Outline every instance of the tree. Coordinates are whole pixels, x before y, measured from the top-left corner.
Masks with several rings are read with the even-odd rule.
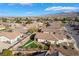
[[[63,18],[61,21],[63,22],[61,23],[66,23],[68,21],[67,18]]]
[[[2,18],[2,22],[7,22],[7,18]]]
[[[38,22],[40,22],[40,19],[35,20]]]
[[[27,20],[28,20],[27,16],[26,19]]]
[[[44,23],[46,24],[46,27],[50,26],[49,22]]]
[[[16,20],[15,23],[22,23],[21,20]]]
[[[39,31],[38,30],[38,28],[34,27],[32,27],[28,29],[28,32],[32,32],[31,33]]]
[[[26,24],[31,24],[33,22],[31,20],[27,20]]]
[[[44,21],[49,21],[49,19],[48,18],[44,18]]]
[[[78,22],[79,22],[79,20],[76,16],[75,18],[75,21]]]
[[[59,21],[59,19],[55,18],[54,17],[54,21]]]
[[[38,29],[38,32],[42,32],[42,30],[40,29]]]
[[[56,32],[53,32],[54,35]]]
[[[12,56],[12,51],[7,49],[5,49],[2,51],[2,55],[5,56]]]

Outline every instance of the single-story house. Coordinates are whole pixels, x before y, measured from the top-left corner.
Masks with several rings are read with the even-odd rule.
[[[37,32],[35,36],[35,39],[39,42],[44,42],[48,41],[52,43],[50,44],[54,44],[56,40],[57,42],[57,40],[53,35],[48,33],[44,33],[40,32],[41,33]]]
[[[70,42],[72,42],[66,38],[65,35],[58,33],[60,34],[56,33],[58,34],[49,33],[37,32],[35,36],[35,39],[39,42],[46,42],[47,41],[51,43],[52,44],[58,44],[62,43],[66,43],[68,44],[66,45],[70,45],[68,43]]]
[[[12,31],[14,32],[0,32],[0,41],[2,42],[11,43],[9,44],[15,43],[21,39],[21,37],[23,34],[17,31]]]
[[[43,27],[42,30],[44,32],[53,32],[62,28],[62,23],[60,21],[56,22],[56,21],[49,24],[51,25],[47,27]]]

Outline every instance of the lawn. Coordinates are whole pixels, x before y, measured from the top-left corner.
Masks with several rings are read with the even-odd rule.
[[[20,46],[20,48],[28,48],[26,49],[31,48],[37,48],[44,49],[48,49],[48,46],[44,45],[43,46],[39,44],[38,43],[38,42],[31,40],[29,40],[29,41],[24,44],[25,45]]]
[[[36,45],[34,41],[33,43],[32,43],[27,46],[24,47],[26,48],[38,48],[39,46],[37,43]]]
[[[25,44],[20,47],[23,48],[38,48],[39,47],[39,43],[38,45],[35,41],[31,40],[29,40],[29,41],[25,43]]]
[[[34,40],[32,40],[30,39],[29,41],[24,44],[25,45],[20,46],[21,48],[25,48],[23,47]]]

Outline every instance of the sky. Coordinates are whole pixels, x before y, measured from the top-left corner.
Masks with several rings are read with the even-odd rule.
[[[79,12],[79,4],[77,3],[69,3],[71,4],[67,3],[0,3],[0,16],[37,16],[49,14],[54,14],[66,12]]]

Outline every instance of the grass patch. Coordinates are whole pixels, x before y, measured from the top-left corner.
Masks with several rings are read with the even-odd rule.
[[[48,48],[49,47],[43,44],[41,45],[40,43],[39,45],[37,41],[29,40],[29,41],[24,44],[25,45],[20,46],[20,48],[27,48],[25,49],[34,48],[38,48],[47,50]]]
[[[29,45],[24,48],[38,48],[38,44],[34,44],[36,43],[34,42]]]
[[[24,44],[25,45],[33,41],[33,40],[30,39],[29,41]]]
[[[34,40],[32,40],[31,39],[24,44],[25,45],[20,46],[20,48],[25,48],[23,47]]]
[[[48,46],[44,45],[44,50],[48,50]]]

